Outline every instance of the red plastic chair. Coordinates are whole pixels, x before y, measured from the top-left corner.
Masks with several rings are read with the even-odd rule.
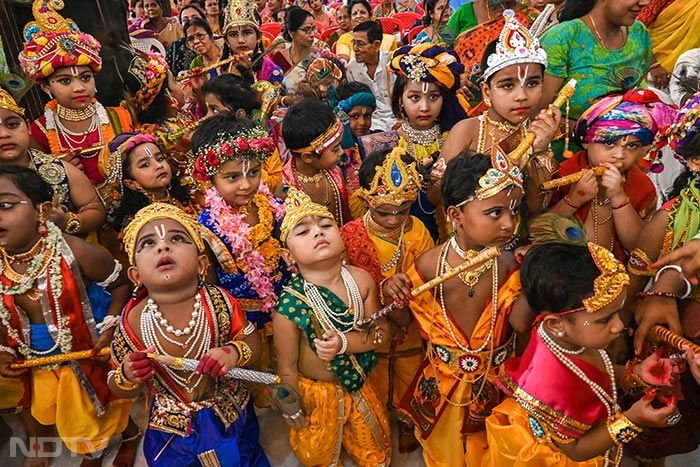
[[[421,25],[420,25],[411,29],[408,33],[408,44],[412,44],[415,38],[419,33],[425,29],[425,26]]]
[[[385,34],[389,34],[393,35],[396,32],[397,28],[402,35],[404,31],[404,28],[401,22],[393,18],[385,17],[377,19],[382,25],[383,31]]]
[[[404,30],[407,31],[411,29],[415,23],[417,21],[423,18],[423,16],[417,13],[411,12],[400,12],[393,15],[392,17],[402,23]]]
[[[320,39],[321,40],[325,42],[327,42],[330,37],[333,33],[339,29],[338,27],[331,27],[322,32]]]
[[[269,23],[265,23],[260,26],[260,29],[262,33],[263,33],[267,32],[272,35],[273,39],[281,34],[281,27],[280,23],[275,22],[271,22]]]

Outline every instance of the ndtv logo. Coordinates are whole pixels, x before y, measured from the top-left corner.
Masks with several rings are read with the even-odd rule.
[[[105,439],[95,447],[91,439],[78,437],[74,438],[46,437],[31,437],[26,441],[20,437],[10,437],[10,457],[14,458],[18,456],[18,449],[25,457],[30,458],[38,457],[47,458],[61,457],[65,444],[71,457],[83,456],[75,452],[79,444],[83,444],[91,452],[97,452],[107,447],[109,443],[109,438]]]

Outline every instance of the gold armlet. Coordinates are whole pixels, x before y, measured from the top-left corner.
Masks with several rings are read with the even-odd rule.
[[[617,412],[606,420],[606,427],[613,441],[617,445],[619,445],[628,443],[639,435],[643,430],[632,422],[621,412]]]
[[[234,340],[226,343],[225,345],[229,345],[235,347],[239,354],[239,358],[236,366],[241,367],[245,366],[252,358],[252,351],[247,343],[243,341],[239,340]]]
[[[76,234],[80,232],[82,228],[82,221],[74,212],[68,212],[68,219],[64,231],[69,234]]]

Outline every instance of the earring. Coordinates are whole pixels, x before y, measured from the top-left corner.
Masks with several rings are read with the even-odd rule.
[[[199,281],[198,285],[199,287],[203,287],[205,284],[206,273],[206,269],[204,269],[200,272],[199,277]]]
[[[487,97],[484,97],[484,102],[487,107],[492,107],[492,103],[489,97],[485,96]]]
[[[142,284],[139,280],[135,285],[134,289],[132,290],[131,297],[134,299],[136,299],[139,291],[142,285]]]
[[[456,229],[457,229],[458,225],[458,221],[457,220],[453,220],[452,223],[453,228]]]
[[[558,331],[557,334],[557,336],[561,338],[562,337],[564,336],[564,332],[562,331]]]
[[[48,232],[48,230],[45,224],[46,219],[45,218],[44,209],[43,205],[39,207],[39,211],[38,222],[39,224],[38,229],[38,233],[42,236],[46,236]]]

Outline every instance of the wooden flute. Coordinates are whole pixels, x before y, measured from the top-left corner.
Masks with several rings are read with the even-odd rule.
[[[540,188],[544,191],[547,191],[572,184],[577,182],[591,169],[589,168],[568,175],[563,177],[547,181],[542,184]],[[602,176],[607,169],[605,166],[597,166],[593,168],[595,176]],[[612,165],[619,169],[622,167],[622,163],[617,162]]]

